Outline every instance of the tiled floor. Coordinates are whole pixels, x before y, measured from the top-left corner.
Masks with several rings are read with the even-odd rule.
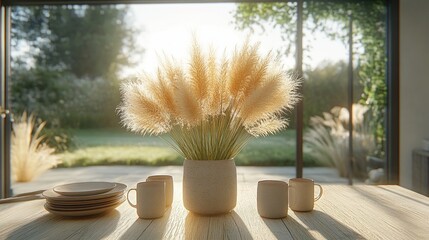
[[[12,185],[13,193],[16,194],[50,188],[60,184],[85,181],[105,181],[120,182],[133,187],[138,181],[144,181],[148,175],[163,174],[173,175],[176,185],[182,181],[183,169],[181,166],[167,166],[159,167],[137,166],[96,166],[92,167],[68,168],[51,169],[33,181],[28,183],[15,183]],[[243,182],[253,183],[257,184],[258,180],[268,179],[287,180],[295,176],[295,167],[237,167],[237,175],[238,183]],[[304,177],[312,178],[317,182],[328,184],[332,183],[339,184],[347,184],[347,179],[339,177],[336,169],[330,168],[321,168],[304,168]]]

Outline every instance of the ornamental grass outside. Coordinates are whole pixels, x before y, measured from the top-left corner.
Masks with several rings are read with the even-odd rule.
[[[183,66],[171,59],[164,59],[156,74],[144,74],[137,78],[124,83],[121,88],[122,102],[119,111],[123,125],[132,131],[146,135],[158,135],[169,143],[184,159],[183,198],[185,207],[195,213],[207,215],[220,214],[229,212],[236,206],[236,174],[234,158],[251,138],[270,135],[287,127],[285,113],[290,110],[298,100],[297,91],[298,81],[287,74],[280,64],[278,59],[270,52],[261,56],[259,52],[259,44],[252,44],[248,40],[240,47],[236,47],[232,53],[219,58],[212,48],[205,52],[195,40],[192,46],[189,63]]]

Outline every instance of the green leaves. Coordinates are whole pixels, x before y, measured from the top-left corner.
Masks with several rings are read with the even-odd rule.
[[[31,46],[34,50],[26,58],[34,58],[36,65],[48,68],[65,70],[79,77],[105,77],[117,73],[119,65],[126,65],[131,64],[123,54],[126,49],[135,49],[133,36],[134,30],[124,22],[128,7],[111,5],[75,6],[45,6],[20,7],[12,8],[12,39],[15,39],[15,46],[21,41]]]

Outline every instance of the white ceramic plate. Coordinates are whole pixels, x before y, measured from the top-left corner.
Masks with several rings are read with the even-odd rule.
[[[125,184],[119,183],[115,183],[116,187],[109,191],[100,194],[83,196],[65,196],[60,194],[56,192],[51,189],[45,191],[41,194],[49,201],[67,201],[72,202],[70,201],[78,202],[88,200],[100,199],[104,199],[122,194],[127,187]]]
[[[55,192],[65,196],[85,196],[99,194],[107,192],[113,189],[116,185],[115,183],[107,182],[80,182],[76,183],[66,184],[54,187],[53,189]]]
[[[102,204],[108,202],[117,201],[121,199],[124,195],[125,194],[120,194],[110,197],[106,197],[106,198],[90,200],[76,201],[66,201],[60,200],[46,199],[48,203],[52,205],[65,206],[82,206],[98,204]]]
[[[112,206],[125,201],[125,197],[122,197],[121,199],[104,203],[100,204],[86,205],[77,205],[71,206],[73,205],[66,206],[56,205],[50,204],[48,201],[45,206],[51,210],[58,211],[77,211],[92,210],[100,208],[104,208]]]
[[[76,211],[58,211],[50,209],[47,203],[44,206],[47,211],[55,215],[62,216],[72,217],[87,216],[98,214],[115,209],[117,207],[122,204],[125,199],[113,205],[107,207],[94,209],[90,210]]]

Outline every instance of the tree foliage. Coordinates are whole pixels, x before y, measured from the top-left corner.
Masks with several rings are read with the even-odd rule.
[[[311,33],[318,31],[323,31],[333,38],[340,39],[347,45],[347,29],[350,15],[352,18],[354,31],[355,47],[363,47],[363,53],[358,56],[359,66],[359,79],[363,86],[364,90],[360,102],[369,106],[372,114],[373,124],[376,131],[378,154],[383,156],[385,138],[384,121],[386,106],[387,89],[385,79],[386,74],[385,70],[386,66],[385,41],[386,37],[386,10],[384,0],[375,0],[371,1],[361,0],[349,1],[305,1],[303,15],[306,37],[311,37]],[[284,34],[285,46],[284,53],[289,54],[295,42],[296,30],[296,21],[297,3],[277,2],[275,3],[242,3],[238,4],[235,14],[235,21],[238,28],[249,28],[253,29],[258,28],[264,29],[264,24],[270,24],[281,29]],[[337,29],[333,23],[341,24],[342,29]],[[310,54],[310,51],[305,51],[303,55]]]
[[[49,6],[22,7],[12,8],[12,42],[16,47],[24,40],[31,48],[30,56],[24,56],[34,58],[34,65],[42,67],[68,71],[78,77],[101,77],[117,73],[119,66],[131,64],[125,54],[126,50],[134,48],[133,30],[126,23],[125,18],[127,11],[126,7],[112,5],[80,6]]]
[[[25,111],[33,112],[47,121],[49,127],[69,128],[94,127],[116,127],[118,120],[116,116],[116,108],[120,101],[118,74],[123,66],[129,66],[133,64],[127,54],[130,51],[136,52],[134,35],[135,31],[126,21],[127,7],[118,5],[74,5],[54,6],[47,5],[43,6],[19,7],[12,8],[12,26],[11,30],[12,58],[11,96],[13,112],[18,113]],[[24,51],[27,46],[30,50]]]

